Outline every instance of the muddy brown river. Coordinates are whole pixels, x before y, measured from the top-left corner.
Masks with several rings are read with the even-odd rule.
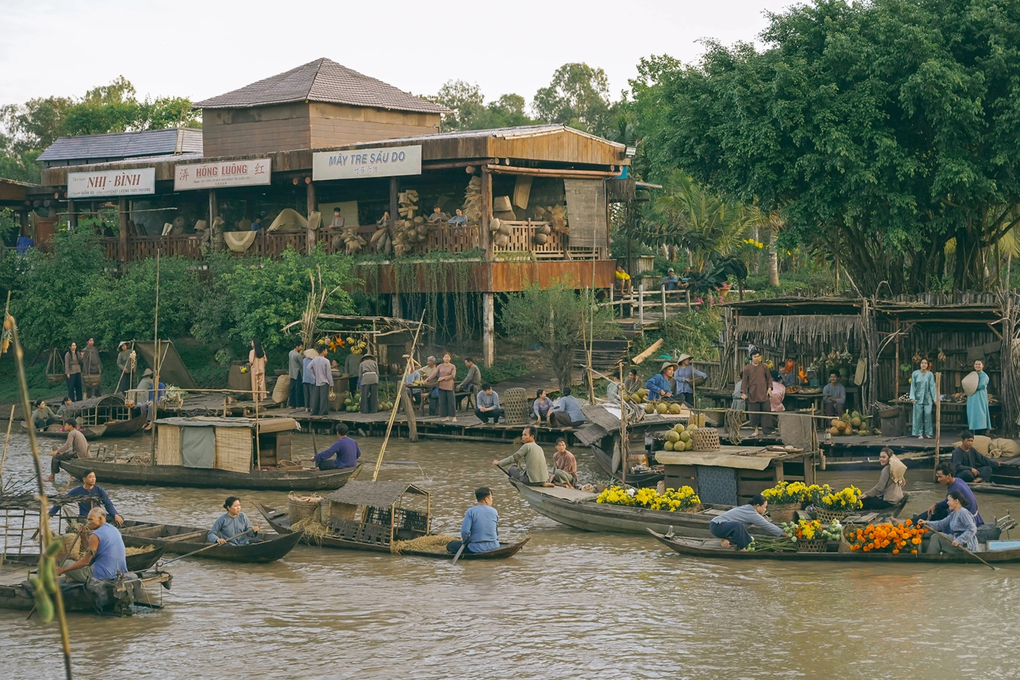
[[[764,678],[1020,678],[1020,567],[884,565],[701,561],[668,552],[649,537],[585,533],[556,524],[532,511],[489,463],[495,455],[506,455],[507,445],[397,441],[390,446],[387,460],[415,461],[421,466],[384,466],[381,478],[415,482],[433,494],[434,530],[455,533],[477,486],[492,486],[502,538],[533,537],[521,553],[507,561],[447,563],[421,558],[298,547],[281,561],[266,565],[240,565],[186,558],[169,567],[175,578],[161,610],[125,619],[70,615],[74,676],[93,680],[319,678]],[[20,612],[0,611],[0,678],[37,680],[63,677],[58,630]],[[104,485],[125,518],[208,527],[229,491]],[[25,436],[14,434],[3,478],[27,478],[32,470]],[[924,473],[909,471],[910,513],[942,497]],[[251,501],[283,506],[286,493],[245,491],[239,494],[251,519],[265,527]],[[1020,507],[1020,498],[978,495],[985,518]],[[822,482],[871,486],[878,472],[823,475]],[[117,442],[121,450],[148,451],[148,438]],[[374,461],[381,439],[360,439],[366,458]],[[576,450],[583,477],[594,468],[588,450]],[[310,436],[296,436],[295,450],[311,456]],[[5,570],[6,581],[24,578]]]

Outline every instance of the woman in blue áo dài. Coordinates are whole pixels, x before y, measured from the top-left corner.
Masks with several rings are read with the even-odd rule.
[[[937,398],[935,381],[933,373],[929,370],[930,366],[927,359],[921,359],[919,370],[914,371],[911,378],[910,399],[913,405],[912,434],[920,439],[933,437],[934,431],[932,416],[933,406]]]
[[[988,395],[987,389],[989,382],[989,377],[983,370],[983,363],[980,359],[974,362],[974,371],[978,377],[978,383],[976,391],[967,398],[966,406],[968,425],[968,429],[977,435],[985,435],[990,428],[990,419]]]

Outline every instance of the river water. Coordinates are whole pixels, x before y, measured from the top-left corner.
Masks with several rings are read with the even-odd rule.
[[[503,538],[533,537],[521,553],[508,561],[450,563],[422,558],[299,547],[281,561],[267,565],[238,565],[188,558],[170,566],[175,579],[161,611],[124,619],[70,615],[73,662],[77,678],[103,679],[416,678],[789,678],[1015,678],[1020,676],[1017,614],[1020,610],[1020,567],[882,565],[699,561],[668,552],[649,537],[585,533],[556,524],[532,511],[489,463],[511,451],[505,444],[391,442],[387,460],[415,461],[421,466],[384,466],[380,478],[415,482],[433,494],[434,530],[455,533],[477,486],[492,486]],[[0,611],[0,679],[63,678],[58,630],[20,612]],[[129,518],[199,526],[210,526],[229,490],[172,489],[105,485],[121,513]],[[32,469],[25,436],[13,435],[4,477],[26,478]],[[914,513],[941,497],[919,471],[908,472]],[[251,501],[284,506],[285,493],[248,491],[238,494],[254,523],[261,520]],[[979,495],[983,516],[1003,515],[1015,499]],[[878,472],[824,476],[829,484],[871,485]],[[121,451],[148,452],[148,438],[117,442]],[[360,441],[367,460],[374,461],[381,439]],[[577,450],[582,476],[594,465],[586,448]],[[295,438],[295,450],[311,455],[310,436]]]

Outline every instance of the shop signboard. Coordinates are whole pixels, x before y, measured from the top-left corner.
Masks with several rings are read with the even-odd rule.
[[[68,172],[68,185],[67,196],[72,199],[81,198],[100,197],[146,195],[155,193],[155,168],[146,168],[87,172]]]
[[[320,152],[313,153],[313,172],[312,177],[313,181],[416,175],[421,175],[421,145],[413,146],[389,147]]]
[[[254,159],[192,164],[179,164],[175,166],[174,185],[175,191],[243,186],[268,185],[271,179],[271,161],[268,157]]]

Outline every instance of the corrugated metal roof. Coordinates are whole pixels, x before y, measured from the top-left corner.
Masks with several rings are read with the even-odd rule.
[[[307,101],[352,105],[403,111],[430,113],[448,113],[447,108],[420,98],[381,81],[364,75],[325,58],[321,58],[286,72],[261,80],[225,94],[196,103],[193,108],[201,109],[224,108],[242,108]]]
[[[38,160],[44,162],[98,159],[120,159],[178,154],[201,154],[203,150],[202,130],[186,128],[180,131],[183,138],[178,145],[178,129],[155,130],[66,137],[60,137],[39,156]]]

